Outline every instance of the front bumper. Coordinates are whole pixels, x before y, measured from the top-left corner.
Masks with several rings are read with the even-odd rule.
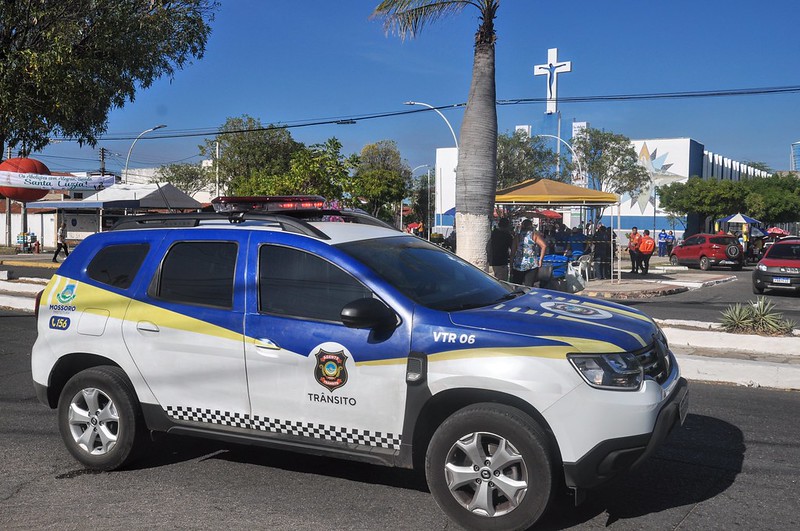
[[[675,427],[683,424],[688,406],[688,383],[684,378],[680,378],[674,390],[661,409],[651,433],[606,440],[601,442],[575,463],[564,463],[564,471],[567,486],[574,488],[591,488],[599,485],[621,473],[637,466],[655,452]]]
[[[783,272],[763,271],[755,269],[752,278],[754,286],[760,289],[771,289],[800,290],[800,274],[796,273]]]

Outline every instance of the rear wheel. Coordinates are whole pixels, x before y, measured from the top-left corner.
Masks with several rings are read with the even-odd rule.
[[[706,271],[707,271],[711,268],[711,264],[709,259],[705,256],[704,256],[700,258],[700,260],[699,265],[701,270]]]
[[[506,529],[525,529],[533,525],[547,509],[554,489],[554,477],[552,455],[546,435],[537,423],[516,408],[498,404],[476,404],[462,409],[450,416],[436,431],[429,445],[426,460],[426,474],[429,487],[437,503],[454,522],[467,529],[497,530]]]
[[[73,376],[62,390],[58,406],[58,416],[59,428],[66,447],[79,462],[92,469],[111,470],[120,468],[132,461],[144,444],[146,429],[137,398],[130,382],[120,368],[111,366],[101,366],[87,369]]]

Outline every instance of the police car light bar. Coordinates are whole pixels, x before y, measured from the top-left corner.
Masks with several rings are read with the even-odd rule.
[[[214,210],[219,213],[252,212],[275,212],[295,210],[320,210],[324,208],[325,201],[323,197],[315,195],[299,195],[295,196],[222,196],[215,198],[211,201]]]

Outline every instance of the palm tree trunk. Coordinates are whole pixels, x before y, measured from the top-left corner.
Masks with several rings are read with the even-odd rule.
[[[488,42],[476,42],[470,93],[460,132],[460,140],[456,178],[456,214],[457,254],[481,269],[487,270],[487,254],[486,249],[490,234],[496,187],[497,127],[494,32],[492,27]]]

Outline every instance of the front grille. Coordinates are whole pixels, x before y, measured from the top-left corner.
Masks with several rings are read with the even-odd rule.
[[[637,359],[643,368],[645,377],[656,381],[657,383],[662,384],[667,380],[671,371],[671,367],[670,358],[667,347],[660,339],[656,339],[650,346],[634,353]]]

